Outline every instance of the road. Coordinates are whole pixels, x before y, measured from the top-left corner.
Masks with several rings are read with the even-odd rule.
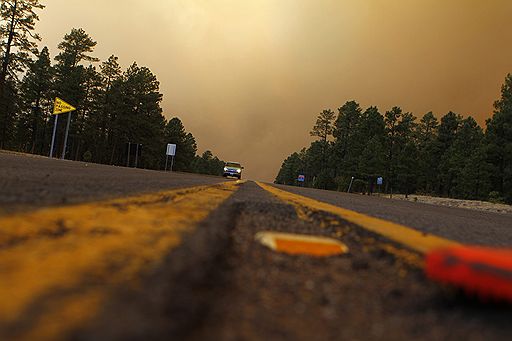
[[[366,196],[305,188],[286,186],[275,186],[285,190],[348,209],[408,226],[418,230],[437,235],[466,244],[485,245],[507,247],[512,247],[512,215],[441,206],[406,201],[390,200],[386,198],[374,196]]]
[[[37,340],[158,340],[162,339],[262,340],[352,340],[413,339],[470,340],[511,339],[511,305],[486,301],[431,282],[424,277],[420,264],[423,254],[421,245],[429,240],[510,246],[511,215],[485,213],[323,191],[267,185],[254,182],[227,181],[222,178],[111,167],[0,153],[1,192],[0,241],[0,339]],[[262,231],[288,232],[336,238],[348,246],[349,254],[324,258],[275,252],[255,241],[255,234]],[[373,222],[413,236],[400,243],[401,234],[385,236],[371,230]]]
[[[96,164],[53,159],[37,156],[30,156],[0,151],[0,187],[2,191],[0,196],[1,212],[10,212],[51,205],[71,204],[101,199],[113,198],[136,193],[147,193],[167,189],[219,183],[226,180],[218,177],[204,176],[182,173],[173,173],[157,172],[149,170],[109,166]]]

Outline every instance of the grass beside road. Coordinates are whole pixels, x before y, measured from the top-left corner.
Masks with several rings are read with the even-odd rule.
[[[207,217],[211,212],[236,191],[239,183],[231,182],[217,185],[167,191],[159,193],[58,208],[52,208],[0,218],[0,339],[40,340],[61,339],[69,331],[82,325],[95,316],[101,306],[102,301],[118,286],[137,286],[141,276],[159,265],[163,257],[173,248],[179,245],[183,234],[194,230],[195,225]]]

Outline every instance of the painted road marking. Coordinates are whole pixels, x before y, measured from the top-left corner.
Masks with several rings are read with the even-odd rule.
[[[300,210],[304,207],[316,210],[328,212],[336,215],[346,221],[357,225],[367,230],[378,234],[390,240],[403,245],[419,253],[424,254],[436,249],[460,245],[459,243],[430,234],[424,233],[413,229],[409,227],[346,209],[319,201],[300,195],[295,194],[276,188],[276,187],[258,182],[257,184],[265,190],[271,193],[280,199],[291,204]]]
[[[256,233],[255,239],[264,245],[275,251],[295,255],[301,254],[320,257],[337,255],[347,253],[348,251],[348,247],[340,241],[330,238],[318,236],[305,235],[264,231]]]
[[[44,209],[29,213],[0,217],[0,340],[4,331],[18,328],[23,334],[17,335],[16,339],[37,340],[60,339],[68,331],[81,325],[95,316],[109,292],[119,285],[135,287],[140,275],[157,267],[170,250],[180,244],[182,233],[193,231],[196,225],[234,193],[242,182],[238,181],[209,186],[202,186],[65,207]]]

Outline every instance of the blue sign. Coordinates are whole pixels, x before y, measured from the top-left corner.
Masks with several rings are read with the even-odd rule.
[[[297,180],[300,182],[305,182],[305,176],[303,175],[299,175]]]
[[[383,183],[383,178],[382,177],[378,177],[377,180],[377,185],[382,185]]]

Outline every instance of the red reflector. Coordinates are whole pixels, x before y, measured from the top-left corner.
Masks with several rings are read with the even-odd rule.
[[[426,257],[425,271],[428,277],[435,281],[460,287],[469,292],[475,293],[481,297],[492,297],[512,302],[512,250],[506,249],[497,249],[480,247],[460,246],[436,250],[429,253]]]

